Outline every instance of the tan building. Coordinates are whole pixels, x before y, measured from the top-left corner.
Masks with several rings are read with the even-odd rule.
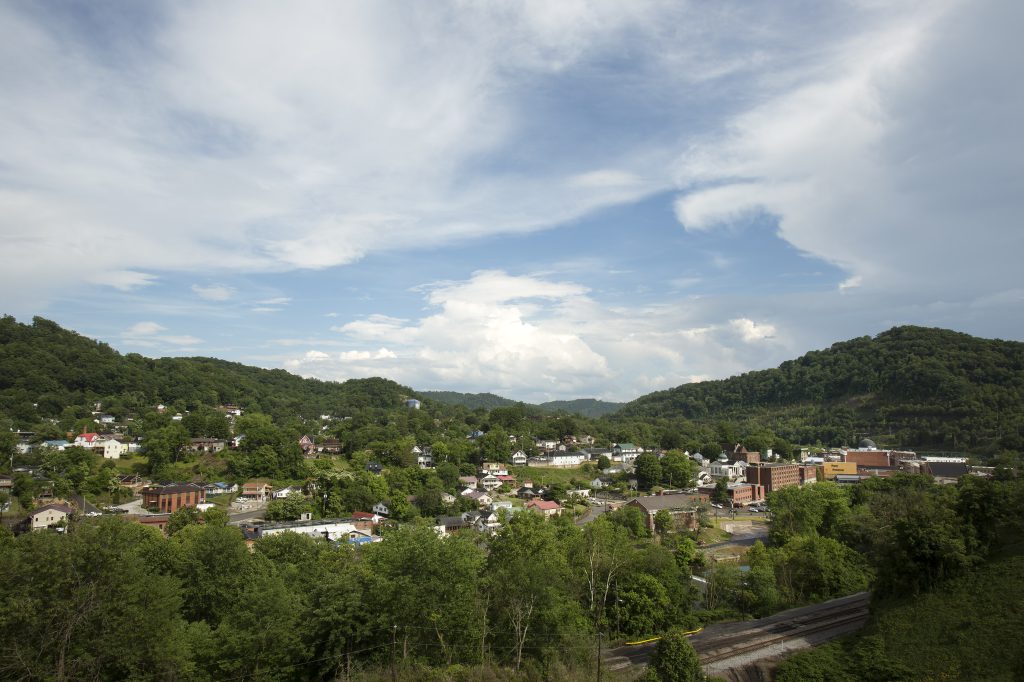
[[[74,510],[71,506],[63,503],[50,503],[42,506],[32,511],[26,520],[26,524],[30,530],[34,531],[46,529],[69,519]]]
[[[839,475],[857,475],[857,464],[853,462],[825,462],[817,466],[819,480],[833,481]]]

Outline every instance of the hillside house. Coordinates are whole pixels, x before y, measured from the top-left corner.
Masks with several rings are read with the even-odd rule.
[[[41,506],[31,512],[23,523],[26,529],[33,531],[43,530],[55,526],[60,523],[68,521],[74,510],[70,505],[63,503],[52,503]]]
[[[539,513],[546,518],[560,515],[563,509],[557,502],[538,499],[529,500],[525,505],[525,509]]]

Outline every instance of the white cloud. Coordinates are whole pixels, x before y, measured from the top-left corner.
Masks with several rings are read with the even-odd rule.
[[[123,333],[127,336],[144,336],[153,335],[165,330],[166,328],[159,324],[151,321],[144,321],[137,323]]]
[[[148,348],[165,348],[169,345],[182,348],[187,347],[196,347],[202,343],[202,339],[191,335],[183,335],[165,334],[167,328],[162,325],[152,321],[140,321],[121,333],[121,339],[128,344]]]
[[[769,11],[760,16],[740,4],[727,10],[700,12],[685,4],[663,1],[494,4],[436,3],[415,12],[400,4],[309,2],[300,11],[272,2],[229,1],[212,4],[151,3],[147,20],[136,25],[126,15],[100,37],[60,5],[30,9],[17,5],[0,6],[0,60],[17,66],[0,74],[5,105],[0,114],[0,232],[14,266],[0,273],[1,293],[30,273],[50,275],[48,295],[75,290],[82,281],[133,289],[153,280],[149,272],[269,272],[343,265],[380,250],[429,248],[470,238],[550,228],[605,206],[631,201],[671,186],[671,164],[689,119],[670,112],[691,110],[695,93],[687,84],[746,73],[793,49],[773,35],[792,19]],[[562,78],[580,83],[602,105],[598,110],[560,96]],[[71,251],[77,256],[75,269],[63,273],[53,254]],[[612,75],[607,66],[625,54],[631,57]],[[728,88],[714,95],[728,104]],[[828,40],[828,30],[807,33]],[[657,113],[657,125],[642,119]]]
[[[759,342],[773,339],[776,331],[774,326],[770,324],[759,324],[749,319],[743,318],[731,320],[729,323],[733,330],[740,334],[744,342],[750,343]]]
[[[235,290],[231,287],[223,285],[212,285],[208,286],[192,285],[191,289],[196,295],[205,300],[216,301],[226,301],[233,297]]]
[[[780,235],[798,248],[842,267],[850,274],[839,290],[905,291],[927,296],[963,296],[1012,287],[1020,253],[1024,253],[1024,232],[1018,228],[1024,197],[1008,179],[1024,177],[1024,143],[1017,126],[1024,113],[1024,87],[1019,77],[1020,55],[1013,47],[1013,26],[1024,20],[1024,8],[1017,3],[983,1],[909,4],[883,28],[844,41],[813,66],[792,74],[795,82],[730,121],[726,131],[694,146],[681,158],[679,180],[685,192],[676,203],[677,216],[687,230],[706,230],[741,220],[754,211],[777,215]]]
[[[301,374],[339,380],[359,376],[386,376],[418,388],[444,388],[463,391],[492,391],[526,400],[591,396],[621,400],[686,382],[696,374],[721,377],[779,358],[784,359],[788,349],[773,323],[728,316],[729,311],[689,302],[630,310],[611,308],[594,300],[584,285],[532,275],[515,276],[502,271],[478,271],[468,280],[437,283],[421,288],[430,309],[423,317],[413,320],[374,315],[331,328],[353,344],[385,342],[385,347],[354,348],[332,356],[319,350],[285,357],[284,366]]]

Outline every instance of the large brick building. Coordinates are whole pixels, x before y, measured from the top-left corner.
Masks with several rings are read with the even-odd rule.
[[[802,480],[801,466],[797,464],[783,463],[754,463],[748,465],[746,469],[746,480],[748,484],[755,484],[763,487],[765,496],[778,489],[794,485],[800,485]]]
[[[727,493],[730,504],[734,507],[739,507],[763,501],[764,500],[765,492],[762,486],[748,483],[737,482],[728,484]],[[709,497],[713,496],[716,491],[716,485],[707,485],[698,487],[698,492]]]
[[[658,511],[665,510],[671,514],[678,524],[689,530],[695,530],[699,528],[696,510],[702,502],[706,502],[709,497],[705,494],[679,494],[652,495],[635,498],[626,504],[639,507],[645,516],[647,526],[649,530],[654,530],[654,518]]]
[[[164,513],[172,513],[184,507],[195,507],[200,504],[204,504],[206,494],[203,487],[188,483],[159,486],[150,486],[143,489],[142,494],[143,506],[148,509]]]

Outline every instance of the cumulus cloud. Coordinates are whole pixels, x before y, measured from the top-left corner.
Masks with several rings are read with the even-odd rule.
[[[476,272],[468,280],[440,282],[420,287],[430,311],[418,319],[402,319],[376,314],[331,329],[353,344],[387,344],[377,347],[356,348],[333,354],[316,349],[286,358],[285,367],[304,375],[338,379],[366,376],[387,376],[419,388],[442,388],[465,391],[493,391],[527,400],[592,396],[621,400],[630,399],[642,393],[683,383],[700,374],[721,377],[785,355],[788,350],[772,323],[723,316],[729,313],[689,302],[627,310],[606,306],[594,299],[587,286],[537,275],[517,275],[490,270]]]

